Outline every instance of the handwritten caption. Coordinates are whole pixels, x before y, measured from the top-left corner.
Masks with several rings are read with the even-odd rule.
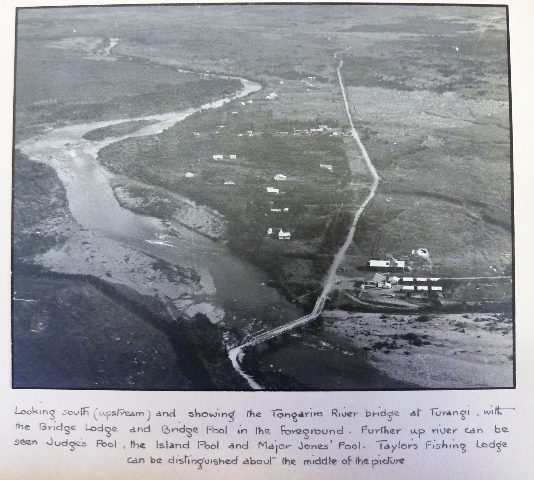
[[[485,452],[489,455],[498,455],[510,448],[511,432],[510,421],[516,413],[514,408],[501,405],[490,405],[481,409],[466,407],[452,409],[436,407],[399,410],[378,407],[360,409],[343,406],[322,409],[306,408],[299,410],[284,408],[255,409],[181,408],[135,410],[84,405],[68,409],[40,404],[14,406],[13,446],[22,449],[62,449],[72,455],[82,455],[94,449],[106,456],[109,452],[121,461],[133,466],[142,464],[188,466],[199,470],[214,467],[243,465],[301,467],[339,466],[375,469],[406,465],[424,455],[468,455],[474,452]]]

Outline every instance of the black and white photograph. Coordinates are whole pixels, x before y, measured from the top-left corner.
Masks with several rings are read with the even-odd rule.
[[[507,6],[384,4],[293,4],[197,4],[18,8],[16,23],[12,221],[12,387],[16,389],[220,391],[326,391],[515,389],[514,250],[511,96],[508,14]]]

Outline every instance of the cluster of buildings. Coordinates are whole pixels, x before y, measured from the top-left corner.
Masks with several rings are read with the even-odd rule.
[[[274,228],[269,227],[267,231],[267,235],[272,236],[272,235],[276,235],[279,240],[289,240],[291,239],[291,235],[290,231],[284,232],[282,228],[272,229]]]
[[[331,136],[350,136],[350,132],[346,132],[339,128],[332,128],[325,125],[320,125],[316,128],[302,129],[293,129],[291,132],[287,131],[278,131],[273,134],[276,136],[288,136],[290,135],[295,136],[312,135],[323,134],[327,134]]]
[[[429,278],[425,277],[403,277],[400,279],[401,287],[402,292],[416,292],[414,291],[422,292],[420,291],[427,292],[432,291],[437,292],[441,292],[443,289],[442,285],[438,282],[442,279],[434,277]]]
[[[274,236],[276,235],[279,240],[291,240],[291,234],[289,231],[285,231],[281,228],[275,228],[269,227],[267,231],[267,236]],[[289,207],[278,208],[276,207],[271,207],[269,212],[276,213],[283,213],[289,211]],[[280,173],[274,175],[273,179],[278,182],[282,182],[287,180],[287,175]],[[267,193],[279,195],[281,189],[274,187],[268,186],[266,189]]]
[[[376,295],[391,297],[407,298],[405,297],[423,298],[442,293],[443,289],[441,278],[436,277],[410,276],[404,276],[403,273],[411,272],[415,269],[419,271],[420,268],[412,264],[408,265],[408,260],[404,259],[395,259],[391,257],[389,258],[373,258],[369,259],[366,265],[367,270],[375,272],[373,278],[364,282],[360,287],[360,293],[372,298]],[[426,248],[422,248],[412,251],[411,259],[419,257],[422,259],[428,260],[430,254]]]
[[[212,159],[217,161],[220,160],[224,160],[224,155],[222,154],[213,154],[212,157]],[[227,157],[231,160],[233,160],[237,159],[237,155],[235,154],[231,154]]]
[[[390,289],[397,292],[411,293],[414,292],[443,292],[443,287],[441,283],[441,278],[435,277],[410,277],[406,276],[402,277],[394,276],[388,276],[378,273],[376,273],[372,280],[365,281],[360,288],[362,291],[376,289]]]

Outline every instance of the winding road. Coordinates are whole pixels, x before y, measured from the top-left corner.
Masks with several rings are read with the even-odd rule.
[[[235,347],[229,351],[229,357],[234,367],[247,381],[250,387],[254,389],[261,389],[260,385],[250,376],[241,369],[241,361],[244,355],[244,349],[262,343],[308,323],[319,317],[323,310],[328,296],[334,285],[337,271],[347,251],[353,240],[358,222],[368,204],[374,197],[379,186],[380,178],[355,128],[352,118],[346,92],[341,73],[344,61],[340,58],[337,70],[337,75],[343,99],[345,109],[349,122],[352,136],[356,142],[367,167],[372,177],[372,183],[368,194],[354,216],[345,241],[334,257],[323,283],[323,287],[311,313],[265,332],[258,334],[239,346]],[[339,52],[334,55],[337,60]]]

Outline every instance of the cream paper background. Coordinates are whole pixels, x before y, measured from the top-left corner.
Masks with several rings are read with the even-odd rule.
[[[1,102],[0,161],[1,200],[0,249],[0,480],[97,479],[157,479],[208,478],[259,479],[369,478],[407,479],[417,478],[477,480],[492,480],[497,479],[524,480],[534,478],[534,297],[534,230],[533,226],[534,164],[534,106],[532,88],[534,81],[534,2],[527,0],[509,0],[512,75],[514,180],[515,195],[516,313],[517,390],[459,391],[277,393],[257,392],[244,393],[160,392],[122,392],[27,390],[10,390],[11,347],[10,331],[10,220],[13,90],[13,70],[16,6],[83,4],[89,2],[29,1],[3,0],[0,5],[2,67],[0,71]],[[468,405],[472,408],[498,404],[516,407],[517,415],[509,424],[512,430],[512,448],[499,454],[482,456],[476,454],[465,456],[425,455],[419,463],[413,462],[407,467],[382,469],[371,471],[332,467],[328,469],[289,469],[285,467],[233,470],[211,468],[199,471],[168,467],[153,469],[148,465],[131,468],[111,454],[72,455],[67,451],[54,452],[50,449],[16,448],[11,445],[15,422],[13,414],[15,403],[29,405],[41,402],[59,407],[96,404],[111,408],[120,406],[134,409],[161,408],[243,408],[269,409],[279,407],[301,409],[309,407],[328,409],[335,405],[360,409],[368,407],[405,408]],[[148,2],[139,1],[118,2],[111,3],[143,4]],[[107,2],[92,0],[91,4],[103,4]],[[487,418],[490,428],[493,419]]]

